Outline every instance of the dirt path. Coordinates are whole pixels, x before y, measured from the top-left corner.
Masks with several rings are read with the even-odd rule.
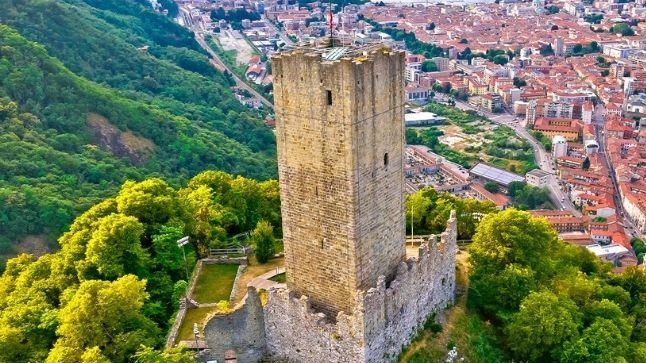
[[[237,304],[245,295],[247,291],[247,285],[252,279],[276,269],[284,268],[284,258],[282,257],[273,259],[264,264],[258,264],[253,257],[250,257],[249,264],[238,280],[237,285],[236,295],[234,299],[233,305]]]

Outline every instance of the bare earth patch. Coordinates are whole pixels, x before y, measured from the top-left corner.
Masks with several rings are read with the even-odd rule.
[[[32,254],[36,257],[39,257],[43,255],[52,251],[48,245],[46,235],[29,235],[24,237],[22,241],[16,246],[16,250],[22,253],[27,253]]]
[[[151,140],[138,136],[130,131],[122,131],[118,128],[109,122],[107,118],[95,113],[89,113],[87,117],[87,123],[95,140],[101,148],[121,157],[128,157],[134,164],[141,164],[148,160],[154,149],[155,145]]]
[[[247,65],[249,61],[254,54],[254,50],[244,38],[239,31],[235,31],[229,30],[225,30],[218,34],[215,34],[220,44],[224,50],[236,50],[236,61],[237,65]]]

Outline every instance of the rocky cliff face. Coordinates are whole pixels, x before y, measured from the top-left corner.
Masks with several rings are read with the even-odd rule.
[[[87,118],[87,123],[90,129],[93,140],[103,149],[108,151],[117,156],[129,158],[134,165],[141,165],[147,161],[155,148],[155,144],[151,141],[145,138],[136,135],[129,131],[122,131],[110,123],[108,119],[98,114],[90,113]]]

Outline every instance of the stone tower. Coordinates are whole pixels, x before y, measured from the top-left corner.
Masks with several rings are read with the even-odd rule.
[[[405,217],[403,168],[404,148],[404,53],[380,46],[369,48],[340,47],[299,49],[272,57],[273,66],[279,177],[288,288],[297,294],[308,296],[313,307],[333,317],[340,311],[351,312],[355,304],[356,291],[376,286],[380,274],[390,281],[405,256]]]

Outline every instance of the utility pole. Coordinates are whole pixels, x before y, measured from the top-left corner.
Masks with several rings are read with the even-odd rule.
[[[415,205],[411,204],[411,245],[414,246],[414,206]]]
[[[186,277],[186,280],[187,284],[190,284],[187,262],[185,253],[184,248],[185,245],[189,243],[189,238],[190,237],[186,236],[176,241],[178,242],[177,243],[178,247],[180,247],[183,253],[184,265]],[[189,299],[187,294],[185,294],[185,301],[188,306],[188,299]]]

